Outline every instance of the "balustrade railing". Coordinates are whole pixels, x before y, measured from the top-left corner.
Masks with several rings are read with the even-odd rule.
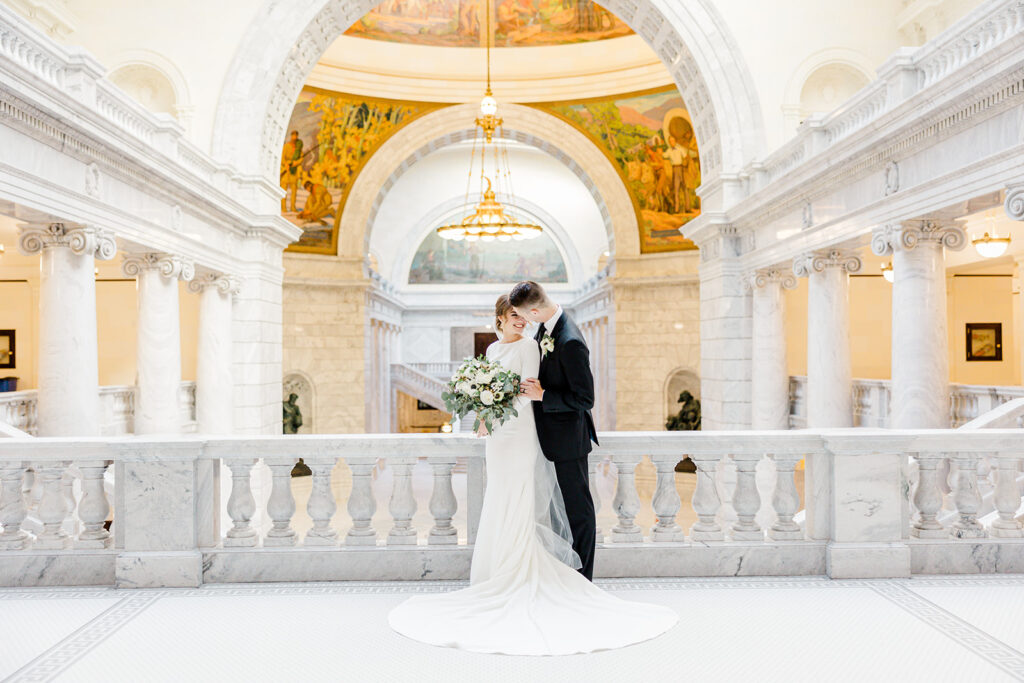
[[[411,363],[404,364],[423,373],[442,380],[447,381],[461,365],[463,361],[441,361],[437,362]]]
[[[99,388],[100,414],[100,432],[105,436],[113,436],[130,434],[134,431],[135,386],[105,386]],[[33,435],[37,434],[37,390],[32,390],[0,393],[0,423],[4,423]],[[179,392],[179,406],[183,433],[195,432],[196,424],[195,399],[195,382],[182,382]]]
[[[959,427],[1010,401],[1024,397],[1024,386],[994,386],[950,384],[950,427]],[[891,385],[890,380],[854,379],[852,388],[855,426],[887,428],[890,424]],[[806,376],[791,376],[790,381],[790,427],[803,429],[806,425]]]
[[[111,583],[124,586],[195,585],[204,582],[292,580],[465,578],[485,487],[482,440],[456,435],[313,435],[145,440],[141,438],[7,438],[0,445],[0,585]],[[605,433],[590,460],[596,508],[612,508],[616,522],[599,533],[598,574],[606,576],[829,574],[835,576],[895,576],[933,572],[1024,571],[1024,534],[1020,523],[1021,493],[1018,482],[1024,451],[1018,430],[933,430],[913,432],[868,429],[833,431]],[[981,519],[978,462],[983,456],[993,459],[996,515]],[[953,468],[955,519],[942,519],[946,467]],[[290,470],[301,456],[313,472],[304,489],[292,481]],[[601,470],[615,471],[613,496],[602,496],[594,481]],[[641,495],[637,465],[654,470],[653,495]],[[799,516],[801,495],[794,472],[801,460],[806,461],[805,514]],[[428,471],[429,502],[417,498],[414,475]],[[675,472],[676,463],[686,455],[696,464],[696,475]],[[230,481],[230,496],[219,501],[216,471]],[[758,481],[758,465],[773,464],[770,481]],[[105,474],[119,469],[112,495],[105,488]],[[694,509],[691,524],[680,524],[684,504]],[[768,505],[772,521],[761,525],[758,512]],[[459,500],[468,501],[469,511],[458,521]],[[457,475],[456,463],[465,463],[468,476]],[[725,468],[735,469],[734,480],[720,476]],[[910,468],[917,472],[915,485],[907,486]],[[30,530],[23,523],[29,515],[37,524]],[[977,543],[997,544],[985,552]]]

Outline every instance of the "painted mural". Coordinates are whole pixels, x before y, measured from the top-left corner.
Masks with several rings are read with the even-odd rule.
[[[280,185],[286,191],[282,203],[282,216],[303,229],[301,238],[288,249],[294,251],[334,254],[337,249],[337,229],[349,189],[365,163],[392,134],[419,116],[434,110],[443,105],[385,100],[334,93],[308,88],[302,91],[292,113],[283,147],[280,168]]]
[[[409,275],[409,284],[510,284],[527,279],[548,283],[564,283],[568,281],[566,267],[562,256],[552,238],[546,233],[535,239],[516,242],[472,242],[443,240],[433,230],[419,246],[413,260]]]
[[[542,104],[537,107],[557,115],[588,135],[615,163],[634,200],[640,227],[641,253],[649,253],[692,249],[696,246],[680,234],[677,229],[700,214],[700,201],[695,192],[701,181],[700,163],[696,140],[690,116],[677,90],[671,87],[657,91],[575,102]]]
[[[592,0],[385,0],[348,30],[345,35],[395,42],[450,47],[478,47],[486,45],[486,36],[481,27],[486,25],[485,17],[489,7],[493,13],[491,25],[494,34],[492,46],[534,46],[568,44],[619,37],[633,33],[626,24]]]

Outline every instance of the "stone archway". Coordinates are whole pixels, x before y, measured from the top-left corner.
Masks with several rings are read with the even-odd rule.
[[[589,189],[605,219],[610,249],[615,255],[634,256],[639,255],[639,234],[635,211],[629,193],[612,163],[585,135],[556,117],[531,107],[509,104],[502,107],[507,137],[534,145],[567,165]],[[417,160],[435,149],[452,143],[465,136],[467,122],[471,122],[476,114],[476,104],[447,107],[413,121],[382,145],[366,163],[352,187],[339,227],[338,256],[344,259],[361,259],[369,247],[369,229],[383,197],[405,171]]]
[[[228,71],[216,114],[211,150],[214,156],[244,172],[271,178],[277,173],[281,142],[294,103],[315,63],[337,37],[377,4],[378,0],[266,0],[250,25]],[[759,100],[746,64],[726,25],[709,0],[606,0],[604,4],[647,41],[669,70],[691,113],[705,175],[702,197],[706,209],[722,208],[722,187],[725,177],[741,168],[761,151],[764,134]]]

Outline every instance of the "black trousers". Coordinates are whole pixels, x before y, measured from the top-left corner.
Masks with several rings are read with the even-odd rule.
[[[561,490],[573,539],[573,548],[580,557],[582,566],[579,570],[588,580],[592,580],[596,545],[596,521],[594,504],[590,493],[588,457],[554,462],[557,480]]]

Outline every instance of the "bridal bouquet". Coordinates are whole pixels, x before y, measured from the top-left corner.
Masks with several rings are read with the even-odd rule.
[[[471,412],[477,413],[472,430],[476,431],[482,422],[490,433],[495,422],[499,425],[518,415],[513,403],[520,393],[520,377],[515,373],[506,370],[496,361],[488,361],[483,355],[475,359],[467,359],[452,376],[442,396],[448,411],[455,417],[460,419]]]

